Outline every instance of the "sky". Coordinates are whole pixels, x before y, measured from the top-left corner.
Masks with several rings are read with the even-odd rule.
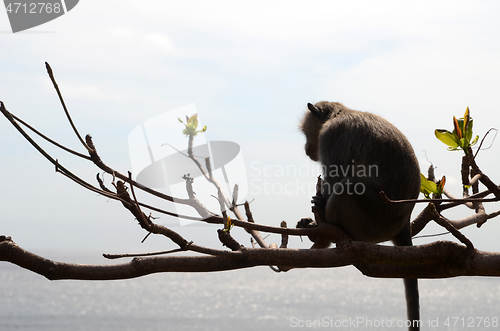
[[[0,99],[10,111],[58,141],[81,152],[85,152],[68,124],[45,69],[44,62],[50,63],[74,121],[82,134],[91,134],[103,161],[123,173],[133,169],[134,158],[129,147],[131,133],[152,123],[161,131],[165,115],[174,110],[196,111],[207,131],[199,135],[198,141],[231,141],[239,145],[238,167],[246,172],[233,180],[244,188],[239,201],[250,200],[255,221],[277,227],[283,219],[292,227],[300,218],[311,216],[310,200],[319,170],[302,151],[305,140],[297,126],[308,102],[338,101],[350,108],[375,113],[389,120],[406,135],[413,146],[423,173],[433,163],[438,177],[446,174],[448,190],[460,197],[460,152],[450,152],[433,136],[436,128],[452,130],[452,116],[461,117],[468,106],[474,121],[474,132],[483,138],[486,132],[500,123],[500,63],[500,3],[492,1],[190,1],[82,0],[68,13],[52,21],[25,31],[12,34],[6,11],[0,10]],[[153,235],[141,244],[145,232],[119,203],[85,190],[54,171],[53,166],[35,151],[5,119],[0,120],[0,211],[0,234],[11,236],[19,245],[36,252],[46,250],[94,250],[110,253],[141,252],[176,248],[168,239]],[[214,226],[183,226],[162,215],[157,223],[170,225],[187,239],[201,245],[221,248]],[[480,230],[474,226],[462,230],[480,250],[500,251],[498,219],[491,219]],[[62,164],[94,184],[98,169],[90,163],[41,143]],[[500,145],[490,134],[483,145],[492,147],[478,153],[477,162],[493,181],[500,181],[496,163]],[[170,114],[171,128],[165,124],[165,137],[182,141],[182,125]],[[467,216],[471,211],[461,208],[444,214],[453,220]],[[243,244],[249,246],[249,237],[243,230],[231,232]],[[441,237],[414,239],[415,245],[441,239],[454,240],[449,234]],[[309,247],[308,239],[293,238],[289,247]],[[195,178],[195,191],[209,199],[211,194]],[[430,234],[445,232],[431,223],[423,233]],[[497,204],[487,204],[485,210],[492,212],[500,208]],[[415,217],[424,205],[418,205],[414,210]],[[279,242],[279,237],[271,236],[266,240]]]

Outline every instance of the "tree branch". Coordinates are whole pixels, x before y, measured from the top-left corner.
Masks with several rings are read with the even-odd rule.
[[[49,76],[57,93],[62,106],[69,122],[75,133],[77,137],[85,148],[90,152],[91,152],[90,146],[87,145],[79,133],[68,111],[61,93],[57,84],[54,77],[53,72],[50,66],[47,62],[45,62],[46,68]]]
[[[481,225],[488,219],[500,215],[500,211],[488,214],[484,210],[482,202],[495,202],[500,200],[500,188],[489,179],[478,167],[470,149],[466,150],[462,166],[463,199],[434,199],[395,201],[389,200],[382,191],[380,196],[388,203],[408,203],[425,202],[429,204],[411,224],[412,236],[420,232],[432,218],[453,233],[467,247],[451,242],[441,241],[419,246],[385,246],[352,241],[343,230],[325,221],[321,208],[313,207],[316,223],[311,227],[290,229],[284,224],[280,227],[267,226],[255,223],[248,203],[245,203],[246,221],[238,209],[236,185],[231,202],[224,194],[212,173],[209,160],[205,159],[205,169],[193,154],[193,135],[189,136],[188,155],[198,167],[206,179],[218,189],[222,217],[207,210],[195,197],[191,178],[185,176],[188,199],[178,199],[145,186],[133,180],[131,174],[124,175],[105,164],[100,157],[89,134],[83,140],[76,128],[67,109],[50,67],[46,64],[48,72],[69,121],[75,133],[88,152],[89,156],[78,153],[50,139],[9,112],[0,101],[0,110],[16,129],[46,158],[55,165],[56,170],[85,188],[121,202],[131,213],[148,233],[160,234],[177,244],[180,248],[162,252],[142,254],[144,258],[135,258],[127,263],[112,265],[81,265],[51,261],[22,249],[12,241],[10,237],[0,236],[0,261],[7,261],[52,279],[66,279],[105,280],[132,278],[158,272],[205,272],[238,269],[259,266],[278,266],[283,272],[294,268],[321,267],[335,267],[353,265],[366,275],[374,277],[407,278],[437,278],[461,276],[500,276],[500,253],[489,253],[476,250],[468,239],[456,229],[475,223]],[[208,223],[224,224],[224,230],[218,229],[220,241],[232,250],[222,250],[199,246],[187,240],[178,233],[166,227],[154,223],[154,218],[145,214],[140,207],[149,209],[172,216],[204,221]],[[103,181],[97,177],[100,188],[95,187],[72,173],[44,150],[23,130],[19,123],[44,139],[64,150],[91,161],[101,170],[112,175],[116,193],[106,188]],[[161,199],[190,206],[197,210],[202,219],[180,215],[141,203],[135,195],[135,187]],[[302,235],[338,244],[335,249],[286,249],[288,235]],[[243,228],[264,248],[245,248],[232,238],[229,231],[232,225]],[[439,212],[461,204],[474,207],[476,214],[456,221],[447,220]],[[259,231],[282,234],[282,244],[279,250],[276,244],[267,245]],[[167,253],[191,251],[206,255],[200,256],[153,256],[162,253]],[[237,217],[231,220],[226,216],[226,207]],[[489,190],[479,193],[478,182],[485,185]],[[317,186],[317,196],[321,194],[322,182],[319,178]],[[429,170],[429,178],[435,181],[432,166]],[[469,197],[468,186],[472,186],[473,195]],[[491,199],[484,199],[492,192],[496,196]],[[120,179],[115,185],[115,176]],[[133,200],[127,190],[132,192]]]
[[[133,278],[160,272],[207,272],[238,269],[259,266],[278,265],[293,268],[322,268],[355,265],[367,275],[372,277],[395,278],[414,277],[423,278],[441,278],[461,276],[500,276],[500,254],[478,251],[449,241],[440,241],[425,245],[404,247],[385,246],[358,242],[352,242],[340,248],[320,249],[244,249],[227,256],[175,256],[136,258],[127,263],[112,265],[83,265],[51,261],[23,249],[13,242],[10,237],[0,236],[0,261],[7,261],[44,276],[51,280],[69,279],[92,280],[109,280]]]

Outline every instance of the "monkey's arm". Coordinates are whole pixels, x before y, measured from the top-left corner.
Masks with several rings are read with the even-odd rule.
[[[311,249],[316,249],[327,248],[330,246],[331,242],[330,240],[322,236],[314,235],[308,235],[308,238],[314,243]],[[318,225],[315,221],[310,218],[303,218],[298,222],[297,223],[296,228],[316,228],[319,226]]]
[[[316,195],[312,197],[311,203],[313,204],[312,208],[312,212],[314,213],[316,221],[315,221],[310,218],[303,218],[297,223],[296,228],[316,228],[320,225],[325,225],[325,208],[327,200],[323,195],[323,189],[324,181],[318,176],[318,181],[316,187]],[[318,249],[330,247],[331,241],[323,236],[314,235],[309,235],[308,238],[314,243],[311,249]]]

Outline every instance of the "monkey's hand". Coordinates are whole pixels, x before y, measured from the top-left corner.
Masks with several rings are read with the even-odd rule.
[[[313,210],[319,208],[324,210],[328,199],[326,198],[322,195],[315,195],[314,197],[313,195],[311,202],[313,205]]]
[[[327,198],[326,198],[322,195],[316,195],[312,197],[311,203],[313,204],[312,208],[312,212],[314,213],[316,220],[316,222],[323,222],[325,219],[325,210],[327,202]]]
[[[316,222],[310,218],[302,218],[301,220],[297,222],[296,227],[297,228],[314,228],[318,226]],[[309,235],[308,238],[313,242],[315,242],[317,238],[317,236],[315,235]]]

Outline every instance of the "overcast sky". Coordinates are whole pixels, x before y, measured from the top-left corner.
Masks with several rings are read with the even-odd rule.
[[[104,162],[124,173],[132,169],[128,134],[150,119],[180,107],[195,108],[208,131],[199,139],[232,141],[238,144],[246,173],[247,194],[239,198],[251,200],[255,221],[277,226],[284,219],[292,227],[300,217],[310,216],[310,190],[318,173],[303,151],[304,139],[296,126],[308,102],[340,101],[350,108],[372,112],[384,117],[405,133],[413,145],[423,172],[433,162],[437,176],[447,175],[448,188],[457,195],[462,194],[459,184],[460,152],[446,152],[446,146],[435,139],[433,132],[436,128],[452,129],[452,116],[461,117],[468,106],[474,119],[474,131],[482,137],[489,128],[500,126],[500,81],[500,3],[494,1],[152,1],[83,0],[70,12],[52,21],[24,32],[12,34],[6,12],[0,9],[0,98],[9,110],[59,141],[82,152],[83,148],[72,133],[45,70],[44,61],[50,62],[78,129],[84,134],[90,133]],[[141,245],[145,233],[129,213],[118,203],[84,190],[54,171],[53,166],[39,155],[4,118],[0,123],[0,184],[0,234],[10,235],[21,246],[34,250],[55,249],[102,250],[107,252],[142,251],[175,248],[164,238],[151,238]],[[499,251],[500,220],[492,219],[480,229],[471,227],[463,231],[479,249]],[[43,144],[60,162],[91,182],[98,171],[93,165]],[[175,230],[196,243],[219,247],[214,226],[185,227],[176,225]],[[500,174],[496,165],[500,146],[497,140],[491,148],[480,153],[477,160],[481,168],[496,182],[500,182]],[[241,244],[249,245],[248,236],[242,231],[234,231]],[[470,211],[460,210],[447,214],[451,219],[466,216]],[[182,125],[173,118],[178,130],[167,134],[182,138]],[[444,232],[438,226],[429,226],[425,234]],[[297,239],[291,242],[292,247],[308,247]],[[162,225],[173,221],[163,216],[157,220]],[[490,203],[486,208],[490,212],[500,208]],[[428,239],[415,239],[417,245]]]

